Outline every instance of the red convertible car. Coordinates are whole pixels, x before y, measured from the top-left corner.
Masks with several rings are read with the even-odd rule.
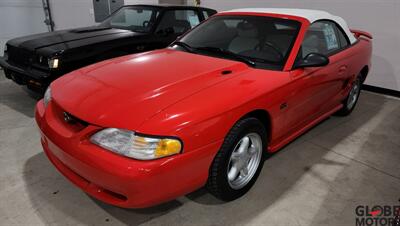
[[[107,60],[72,72],[53,82],[46,92],[44,99],[37,103],[35,116],[42,135],[41,141],[45,152],[49,159],[62,174],[88,194],[113,205],[129,208],[142,208],[168,201],[204,186],[215,196],[226,201],[233,200],[245,194],[255,182],[263,166],[263,158],[266,154],[275,152],[306,131],[332,114],[349,115],[356,105],[362,84],[366,78],[371,66],[372,38],[370,34],[360,31],[351,31],[343,19],[322,11],[290,9],[241,9],[220,13],[210,18],[173,43],[169,48]]]

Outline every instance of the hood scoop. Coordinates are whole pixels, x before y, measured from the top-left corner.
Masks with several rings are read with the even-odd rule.
[[[232,70],[223,70],[222,72],[221,70],[221,75],[228,75],[233,73]]]

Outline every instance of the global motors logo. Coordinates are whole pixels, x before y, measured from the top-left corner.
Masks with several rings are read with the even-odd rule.
[[[400,212],[400,205],[396,206],[384,205],[376,205],[372,206],[364,205],[360,205],[355,208],[356,218],[356,226],[400,226],[399,220]]]

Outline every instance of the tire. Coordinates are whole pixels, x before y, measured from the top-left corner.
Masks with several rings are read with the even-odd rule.
[[[354,81],[350,90],[349,94],[343,102],[343,106],[336,114],[336,115],[341,116],[347,116],[351,114],[357,104],[360,95],[362,84],[362,80],[361,75],[358,75],[357,79]]]
[[[259,175],[263,166],[263,156],[267,146],[267,134],[264,125],[257,118],[246,118],[237,122],[228,133],[210,168],[209,178],[206,186],[210,193],[219,199],[225,201],[232,201],[244,195],[253,186]],[[234,176],[236,172],[236,177]]]

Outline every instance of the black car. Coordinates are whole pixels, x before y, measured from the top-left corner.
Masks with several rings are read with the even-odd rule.
[[[6,77],[21,85],[26,85],[31,90],[42,93],[52,81],[64,74],[84,66],[100,61],[114,57],[166,47],[178,37],[210,16],[217,12],[211,9],[198,7],[182,6],[136,5],[122,7],[103,22],[97,26],[43,33],[14,39],[7,42],[3,57],[0,57],[0,66],[4,69]]]

